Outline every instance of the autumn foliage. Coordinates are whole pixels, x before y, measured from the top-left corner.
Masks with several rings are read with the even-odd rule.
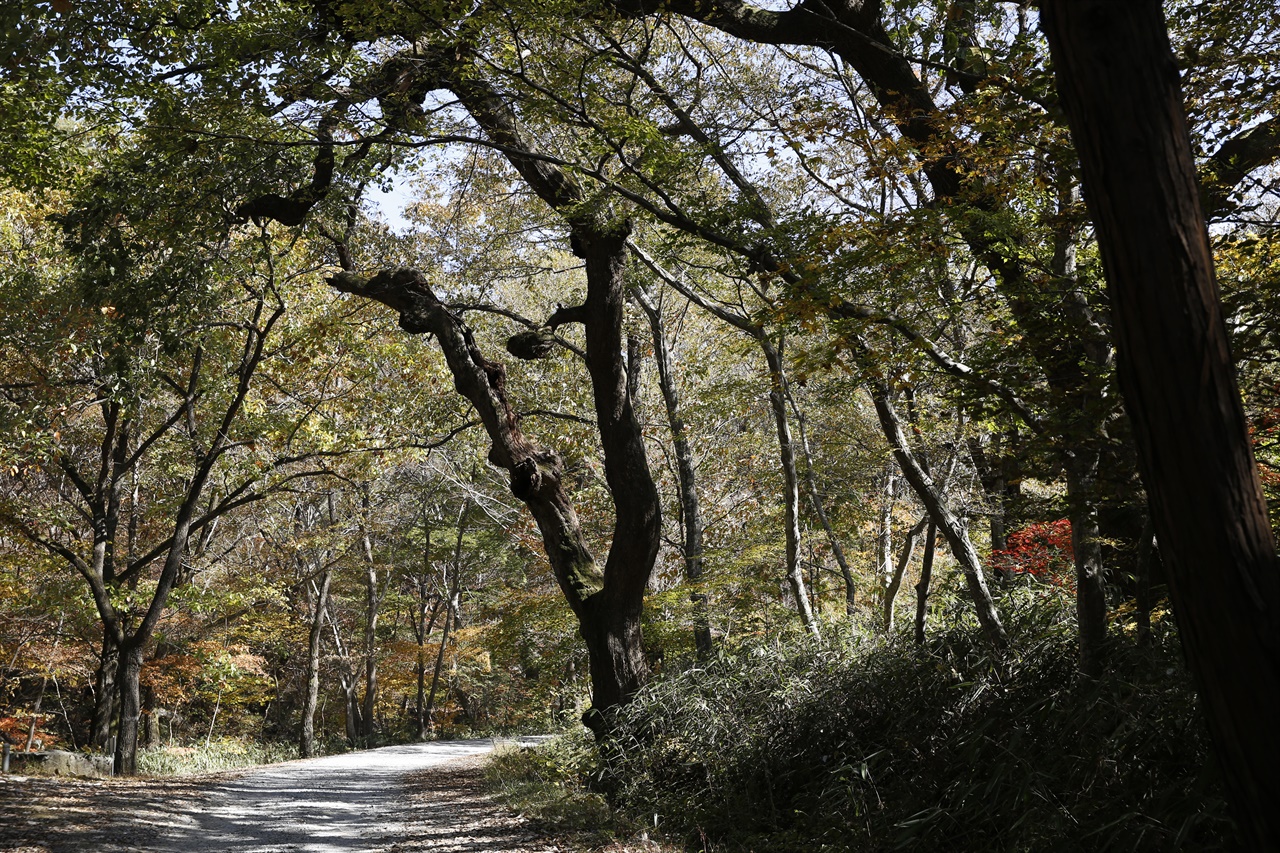
[[[1040,581],[1068,589],[1074,589],[1072,531],[1068,518],[1055,521],[1028,524],[1013,533],[1007,538],[1008,548],[993,550],[990,563],[993,568],[1007,575],[1025,575]]]

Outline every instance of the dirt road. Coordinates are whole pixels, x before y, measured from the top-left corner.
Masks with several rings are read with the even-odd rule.
[[[464,853],[541,853],[560,849],[483,797],[478,790],[476,761],[459,760],[489,752],[494,746],[490,739],[397,746],[269,766],[221,779],[92,782],[42,779],[0,781],[0,851],[30,853],[133,853],[368,853],[404,853],[421,850]]]

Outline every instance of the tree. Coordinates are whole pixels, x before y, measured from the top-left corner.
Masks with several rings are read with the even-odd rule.
[[[1121,4],[1093,1],[1042,3],[1042,23],[1053,51],[1057,79],[1081,161],[1087,201],[1096,224],[1111,297],[1121,379],[1138,446],[1139,458],[1187,657],[1197,681],[1243,833],[1253,850],[1273,849],[1280,844],[1280,822],[1273,807],[1280,794],[1272,763],[1280,748],[1275,721],[1280,711],[1280,628],[1274,615],[1280,608],[1280,568],[1236,381],[1175,65],[1160,4],[1154,0]]]
[[[285,294],[304,272],[290,266],[298,260],[266,230],[226,232],[197,211],[187,216],[164,179],[142,191],[133,179],[138,173],[139,151],[128,147],[104,154],[98,170],[87,175],[73,206],[59,216],[66,246],[65,275],[21,295],[40,308],[19,320],[5,360],[20,376],[3,414],[10,425],[23,424],[6,449],[5,500],[0,516],[10,531],[61,560],[85,582],[101,623],[102,638],[91,743],[105,748],[116,716],[116,768],[125,775],[134,772],[142,713],[141,673],[173,594],[200,569],[234,550],[245,537],[226,517],[309,473],[300,469],[308,454],[271,455],[258,439],[281,424],[264,413],[271,395],[254,395],[254,380],[272,351],[286,311]],[[48,341],[50,325],[75,329],[68,339]],[[183,245],[174,239],[182,226],[190,229]]]

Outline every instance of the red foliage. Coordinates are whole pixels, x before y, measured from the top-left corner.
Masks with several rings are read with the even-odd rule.
[[[16,717],[0,717],[0,737],[19,749],[25,746],[32,717],[28,715],[20,715]],[[39,748],[45,749],[57,746],[59,738],[42,727],[51,717],[48,715],[38,715],[37,720],[37,728],[35,734],[35,740],[41,744]]]
[[[999,571],[1017,574],[1026,574],[1044,582],[1068,588],[1074,588],[1074,553],[1071,537],[1071,524],[1067,518],[1051,522],[1032,523],[1008,535],[1006,549],[992,551],[991,566]]]

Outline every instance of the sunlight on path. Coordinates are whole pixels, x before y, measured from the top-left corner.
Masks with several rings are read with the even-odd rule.
[[[407,793],[402,782],[404,775],[460,757],[490,752],[494,746],[492,738],[395,746],[304,761],[294,761],[258,770],[212,788],[209,799],[194,811],[157,822],[155,844],[147,848],[160,853],[326,853],[387,850],[407,817]]]

